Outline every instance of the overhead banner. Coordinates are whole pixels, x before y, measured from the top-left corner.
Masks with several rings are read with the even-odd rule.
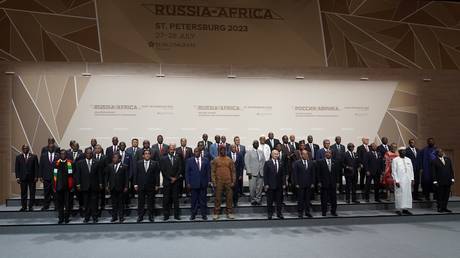
[[[215,134],[226,135],[229,143],[237,135],[241,137],[242,143],[250,145],[253,140],[272,130],[278,139],[285,134],[294,134],[300,140],[311,134],[317,142],[327,139],[332,139],[337,135],[341,135],[344,141],[358,143],[362,136],[376,137],[398,82],[378,81],[338,81],[304,80],[248,79],[176,78],[159,78],[148,76],[106,76],[98,75],[92,77],[79,99],[79,103],[63,135],[61,142],[66,143],[73,139],[85,144],[92,138],[96,138],[105,146],[109,145],[112,136],[118,136],[120,140],[129,142],[133,137],[154,140],[158,134],[163,134],[167,142],[179,143],[180,137],[186,137],[189,141],[189,145],[194,146],[204,132],[209,134],[211,140]]]
[[[216,64],[251,64],[303,66],[325,66],[324,46],[317,0],[307,0],[297,1],[293,0],[279,1],[272,0],[256,1],[233,0],[229,1],[173,0],[97,0],[99,28],[104,62],[138,62],[149,61],[171,63]]]

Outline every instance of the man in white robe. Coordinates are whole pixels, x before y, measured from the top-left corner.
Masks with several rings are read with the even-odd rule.
[[[392,162],[392,176],[394,180],[395,184],[395,201],[396,213],[399,215],[405,214],[408,215],[413,215],[408,209],[412,209],[412,186],[414,182],[414,175],[412,163],[410,159],[406,157],[405,152],[405,147],[398,148],[399,157],[394,158]]]

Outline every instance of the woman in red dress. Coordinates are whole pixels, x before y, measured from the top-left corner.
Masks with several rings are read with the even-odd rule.
[[[399,156],[398,152],[397,151],[397,147],[396,143],[392,143],[389,147],[390,147],[388,152],[386,152],[384,156],[385,160],[385,171],[383,176],[382,177],[381,182],[385,189],[386,189],[387,195],[387,201],[391,201],[391,194],[394,190],[394,180],[392,176],[391,169],[391,164],[393,159]]]

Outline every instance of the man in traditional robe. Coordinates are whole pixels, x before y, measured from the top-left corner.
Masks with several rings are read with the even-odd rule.
[[[398,149],[399,157],[394,158],[392,162],[392,176],[394,180],[395,186],[395,202],[396,214],[401,215],[405,214],[408,215],[413,215],[408,209],[412,209],[412,186],[414,183],[414,175],[412,163],[410,159],[406,157],[406,151],[405,147],[401,147]]]

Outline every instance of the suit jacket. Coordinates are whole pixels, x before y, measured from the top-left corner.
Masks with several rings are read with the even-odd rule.
[[[76,185],[80,185],[80,191],[96,191],[100,189],[99,185],[102,184],[103,179],[102,174],[98,171],[98,167],[97,162],[93,159],[90,161],[92,162],[90,171],[88,167],[87,159],[83,159],[78,161],[76,165],[75,173],[74,178],[75,176]]]
[[[276,146],[276,145],[280,143],[279,139],[274,138],[273,140],[273,144],[272,144],[270,139],[267,139],[266,142],[270,148],[271,152]]]
[[[155,154],[156,158],[157,161],[161,160],[161,157],[167,154],[168,152],[169,145],[163,143],[162,145],[161,152],[160,149],[160,145],[157,143],[151,146],[152,149]],[[153,153],[152,154],[153,156]]]
[[[52,181],[52,183],[55,191],[72,191],[73,189],[74,179],[73,170],[72,168],[72,173],[68,173],[70,172],[67,166],[67,159],[65,162],[60,162],[59,165],[55,162],[53,171],[55,169],[56,169],[58,175],[55,180],[53,176]],[[71,167],[74,167],[73,163]],[[73,161],[69,160],[68,161],[72,162]],[[72,185],[69,183],[72,182]],[[72,180],[68,179],[72,178]]]
[[[321,148],[317,153],[316,158],[318,160],[325,159],[326,148],[325,150],[325,148]],[[332,151],[330,148],[329,151],[330,149],[332,153]]]
[[[137,147],[135,151],[133,147],[127,147],[125,151],[131,156],[132,160],[136,161],[140,159],[142,159],[142,154],[139,158],[138,156],[139,154],[138,150],[143,149],[138,147]]]
[[[194,156],[192,148],[188,147],[185,147],[185,153],[184,151],[183,152],[182,146],[176,148],[176,154],[179,158],[180,156],[181,166],[181,173],[182,177],[185,177],[185,173],[186,159],[187,161],[190,157]],[[184,152],[185,154],[184,156]]]
[[[173,162],[171,165],[171,160],[169,154],[162,156],[160,162],[160,168],[163,178],[163,186],[167,186],[171,184],[171,177],[176,177],[174,178],[178,179],[182,177],[181,170],[182,162],[180,157],[176,155],[173,156]]]
[[[48,150],[48,146],[46,145],[47,146],[43,146],[41,150],[41,154],[42,154],[46,152],[47,154]],[[60,152],[60,148],[57,146],[55,146],[54,152],[57,153],[59,153]]]
[[[111,164],[107,165],[105,169],[106,170],[105,174],[107,175],[106,180],[107,187],[108,187],[110,191],[117,191],[119,192],[124,191],[125,188],[128,188],[129,177],[128,176],[128,171],[127,167],[120,163],[120,166],[119,166],[117,171],[116,172],[114,166],[111,162]]]
[[[289,145],[290,143],[295,149],[296,150],[300,149],[299,148],[299,143],[297,142],[293,142],[289,141]]]
[[[160,158],[159,153],[153,150],[153,148],[149,148],[151,155],[151,160],[153,160],[159,162]],[[143,160],[143,156],[144,148],[141,148],[137,150],[137,160],[135,160],[135,161],[137,165],[137,161],[142,160]]]
[[[381,146],[380,144],[377,148],[378,153],[379,152],[382,157],[384,157],[386,152],[387,152],[387,151],[383,145],[382,143]],[[389,145],[386,146],[389,148]]]
[[[29,153],[28,156],[27,161],[25,158],[23,153],[20,154],[16,156],[15,167],[15,175],[17,179],[18,177],[21,181],[28,180],[33,180],[38,178],[39,172],[39,168],[38,159],[36,155]]]
[[[238,178],[243,176],[244,164],[244,158],[241,152],[236,152],[236,160],[234,161],[235,167],[236,177],[238,181]],[[232,152],[229,152],[227,155],[229,158],[233,160],[232,157]]]
[[[341,166],[338,161],[331,159],[331,169],[330,171],[326,160],[327,159],[317,160],[316,165],[318,174],[317,180],[321,185],[322,188],[333,189],[337,188],[336,187],[337,179],[338,179],[340,174]]]
[[[358,158],[356,154],[357,153],[353,153],[354,157],[350,155],[351,154],[347,151],[346,150],[345,154],[343,166],[344,166],[344,175],[347,176],[351,176],[356,174],[359,166],[359,164]]]
[[[73,160],[74,167],[78,161],[85,158],[84,157],[82,150],[77,150],[77,154],[75,160],[73,156],[73,151],[74,150],[71,149],[67,150],[67,159],[71,160],[72,162]]]
[[[114,152],[117,152],[113,150],[113,145],[112,145],[108,147],[107,146],[105,153],[105,154],[108,158],[110,161],[111,162]],[[116,149],[118,150],[118,145]]]
[[[51,162],[50,162],[48,154],[48,150],[46,152],[42,154],[40,158],[39,169],[39,177],[46,181],[51,181],[53,174],[54,165],[55,163],[58,159],[58,155],[57,153],[53,153],[53,157]]]
[[[372,175],[381,175],[382,173],[385,169],[385,160],[381,155],[380,157],[380,153],[376,151],[377,157],[375,155],[372,150],[371,152],[365,152],[363,160],[363,167],[364,171],[368,172]]]
[[[196,189],[207,188],[211,178],[211,169],[209,161],[205,158],[201,158],[201,170],[200,170],[195,158],[196,157],[191,157],[186,160],[186,169],[185,176],[187,185],[190,185],[191,189]]]
[[[278,161],[279,167],[278,172],[276,172],[276,168],[274,163],[272,159],[269,160],[264,163],[264,185],[268,185],[271,190],[277,189],[281,189],[282,187],[286,185],[286,174],[283,168],[282,163],[283,162]]]
[[[311,153],[310,154],[312,160],[316,160],[317,158],[318,153],[319,149],[319,145],[313,143],[314,152],[312,156],[312,151],[310,146],[308,142],[306,143],[305,144],[306,150]]]
[[[122,164],[128,168],[128,172],[130,171],[130,167],[132,163],[132,159],[133,159],[131,155],[125,150],[124,155],[124,156],[123,158],[120,151],[119,151],[121,162]]]
[[[363,144],[359,146],[358,145],[357,150],[358,160],[359,164],[364,166],[365,160],[368,152]],[[368,148],[369,152],[371,150],[369,145],[368,144]]]
[[[211,157],[211,159],[215,159],[219,154],[218,152],[218,148],[220,144],[216,143],[214,143],[210,146],[209,153]]]
[[[339,165],[342,165],[346,149],[344,145],[340,144],[341,145],[334,144],[332,146],[331,144],[332,155],[332,159],[339,162]]]
[[[200,143],[203,143],[204,149],[205,150],[209,152],[210,148],[210,147],[212,144],[212,142],[210,141],[203,142],[205,141],[201,140],[197,143],[197,147]]]
[[[244,161],[247,175],[256,176],[262,176],[263,178],[265,160],[264,156],[263,151],[262,151],[258,149],[256,150],[252,149],[252,150],[247,151],[245,156],[244,157]]]
[[[109,161],[107,156],[103,154],[102,153],[98,160],[98,158],[97,157],[95,153],[93,156],[93,159],[96,163],[96,168],[99,174],[101,175],[103,187],[107,186],[106,185],[106,180],[107,176],[106,172],[107,172],[106,168],[109,163],[111,163],[111,161]]]
[[[422,165],[422,154],[419,149],[415,148],[416,150],[416,157],[415,155],[410,147],[407,147],[406,150],[406,157],[410,158],[413,166],[414,173],[419,171],[421,169]]]
[[[305,167],[302,159],[294,162],[293,167],[293,172],[292,176],[293,176],[292,180],[294,185],[299,185],[299,188],[310,188],[315,182],[316,171],[314,162],[310,160],[307,161],[308,166],[307,170]]]
[[[444,157],[445,164],[442,163],[442,162],[439,158],[435,158],[435,159],[431,161],[431,171],[433,178],[433,182],[437,181],[439,186],[450,186],[452,183],[452,179],[454,179],[454,174],[451,160],[447,157]]]
[[[134,175],[134,185],[138,185],[140,191],[141,190],[145,190],[147,189],[152,190],[156,187],[160,187],[160,167],[159,162],[152,160],[149,161],[149,166],[147,172],[145,169],[144,164],[144,160],[141,160],[137,162],[136,168],[136,172]]]

